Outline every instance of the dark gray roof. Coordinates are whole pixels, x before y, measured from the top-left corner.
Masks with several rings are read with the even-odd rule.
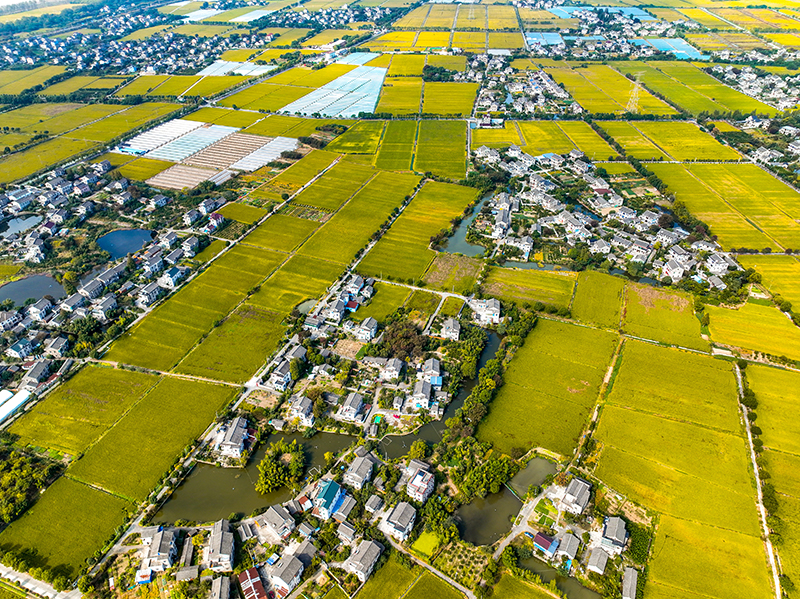
[[[616,544],[624,544],[627,536],[626,523],[622,518],[615,516],[607,518],[605,525],[603,536],[607,539],[612,541]]]
[[[574,535],[570,533],[566,533],[561,539],[558,549],[558,553],[566,555],[570,559],[574,559],[577,553],[581,541]]]
[[[374,541],[363,540],[347,560],[352,569],[363,574],[365,577],[371,572],[372,568],[379,557],[383,549],[382,545]]]
[[[366,510],[374,512],[380,509],[383,504],[383,500],[377,495],[372,495],[370,496],[365,505]]]
[[[588,566],[591,568],[599,570],[601,572],[603,572],[606,566],[608,559],[608,555],[603,549],[599,548],[595,548],[592,552],[589,559]]]
[[[622,599],[635,599],[637,592],[638,572],[633,568],[625,567],[622,588]]]
[[[406,530],[411,522],[415,519],[416,513],[415,508],[406,502],[399,502],[394,508],[388,517],[387,522],[393,527],[399,530]]]
[[[272,570],[271,575],[287,583],[296,577],[304,568],[303,564],[299,559],[292,555],[286,555],[285,553],[275,565]]]
[[[229,599],[230,595],[230,579],[227,577],[213,579],[212,583],[210,599]]]

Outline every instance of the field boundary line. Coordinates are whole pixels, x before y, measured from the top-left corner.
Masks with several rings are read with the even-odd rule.
[[[738,411],[742,417],[745,425],[746,437],[751,466],[756,484],[756,505],[758,512],[760,526],[767,558],[773,577],[774,590],[776,599],[782,599],[782,589],[776,559],[776,551],[771,543],[769,527],[767,523],[767,513],[763,503],[762,483],[754,447],[750,421],[748,417],[749,410],[737,400]],[[737,382],[738,400],[742,399],[744,388],[741,371],[735,362],[733,366]]]
[[[69,480],[83,485],[99,492],[101,492],[113,497],[120,499],[137,506],[140,502],[129,497],[116,493],[94,483],[92,483],[74,476],[65,472],[62,476]]]

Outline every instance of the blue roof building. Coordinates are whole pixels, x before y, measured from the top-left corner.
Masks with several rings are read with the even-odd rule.
[[[314,502],[317,513],[322,518],[328,520],[338,510],[342,503],[345,495],[345,489],[333,480],[324,480],[321,485],[319,492]]]

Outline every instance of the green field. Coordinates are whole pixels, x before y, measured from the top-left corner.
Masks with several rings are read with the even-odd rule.
[[[464,305],[463,301],[457,298],[453,297],[447,297],[441,307],[439,313],[441,315],[444,317],[456,317],[459,313]]]
[[[0,73],[0,94],[5,95],[17,95],[29,89],[42,84],[53,77],[61,74],[66,71],[66,67],[62,66],[45,65],[31,70],[5,70]]]
[[[414,584],[404,597],[406,599],[428,599],[435,597],[438,599],[463,599],[464,595],[438,577],[426,571]]]
[[[417,131],[417,123],[413,121],[389,121],[387,125],[383,140],[375,159],[375,166],[385,170],[409,171],[411,167]]]
[[[205,248],[193,258],[196,262],[205,263],[212,259],[224,249],[228,246],[224,240],[214,240]]]
[[[389,216],[394,208],[399,206],[406,195],[410,195],[420,180],[417,176],[380,172],[365,186],[316,233],[298,250],[301,254],[346,264],[350,262],[358,251],[364,247],[374,233]]]
[[[440,544],[437,536],[433,532],[425,531],[415,541],[412,546],[412,550],[416,553],[426,558],[426,559],[431,557]]]
[[[503,128],[477,128],[471,132],[471,149],[474,150],[484,145],[491,148],[506,148],[513,144],[521,146],[525,145],[522,140],[515,122],[511,121],[505,121]]]
[[[369,167],[339,162],[327,171],[310,186],[293,199],[293,204],[316,207],[330,211],[336,210],[367,182],[375,175],[375,171]]]
[[[424,120],[420,122],[416,152],[413,169],[418,172],[430,172],[453,179],[462,179],[466,173],[466,124],[462,121],[438,121]]]
[[[553,152],[559,154],[567,153],[575,149],[575,145],[558,125],[557,123],[548,121],[518,121],[517,124],[522,134],[524,142],[523,150],[532,155],[538,155],[547,152]]]
[[[754,496],[747,446],[739,421],[737,387],[730,363],[697,354],[628,340],[623,349],[622,358],[595,435],[601,453],[595,474],[615,491],[661,514],[647,585],[676,587],[685,593],[700,593],[713,597],[767,597],[769,584]],[[706,573],[711,564],[726,582],[707,586]]]
[[[422,54],[399,54],[393,57],[390,67],[387,73],[387,77],[417,77],[421,76],[426,60],[426,56]]]
[[[426,318],[433,315],[441,301],[441,297],[437,294],[417,289],[412,292],[404,306],[413,313],[417,313]]]
[[[369,304],[360,308],[352,314],[351,318],[358,321],[361,321],[369,317],[375,318],[378,322],[382,321],[405,303],[411,292],[408,288],[384,283],[376,282],[374,286],[374,294]]]
[[[7,183],[27,177],[41,170],[52,168],[59,163],[98,146],[97,142],[80,141],[68,139],[61,139],[57,138],[34,146],[21,152],[15,153],[0,159],[0,183]]]
[[[490,405],[488,414],[480,424],[475,436],[481,441],[489,442],[499,451],[509,455],[515,450],[522,454],[533,448],[540,447],[571,457],[596,402],[601,384],[618,342],[617,334],[554,321],[540,319],[526,339],[524,346],[518,350],[506,372],[504,384]]]
[[[625,304],[623,316],[623,330],[628,334],[669,344],[705,351],[709,349],[709,343],[701,338],[700,322],[695,315],[691,297],[684,293],[660,290],[648,285],[628,283],[625,294]]]
[[[289,252],[293,250],[316,230],[320,226],[318,222],[281,214],[273,214],[244,239],[242,242],[267,249]]]
[[[396,78],[386,79],[382,88],[379,102],[375,112],[379,113],[389,113],[393,115],[418,114],[420,110],[423,83],[421,78],[402,77],[404,78]]]
[[[550,593],[535,587],[528,583],[514,577],[510,574],[503,574],[499,582],[494,588],[493,597],[500,599],[553,599]]]
[[[263,364],[271,353],[277,348],[277,344],[284,333],[286,327],[282,323],[282,315],[245,304],[234,311],[221,326],[215,328],[175,369],[179,372],[222,381],[243,383],[247,381]],[[247,350],[241,351],[244,346]]]
[[[520,269],[493,267],[490,271],[484,285],[486,293],[507,301],[512,301],[518,303],[534,303],[538,301],[546,304],[565,307],[569,306],[577,277],[576,273],[565,271],[541,271],[530,269]]]
[[[430,182],[425,184],[388,231],[363,261],[359,265],[359,271],[368,275],[383,278],[391,277],[406,280],[416,280],[422,277],[438,252],[429,248],[431,237],[448,228],[452,219],[461,215],[468,204],[477,198],[475,189],[443,183]],[[402,256],[403,260],[398,260],[397,256]]]
[[[23,418],[17,420],[9,429],[12,434],[19,435],[19,444],[52,449],[76,455],[84,450],[110,427],[129,409],[145,395],[159,380],[156,376],[106,367],[86,366],[64,384],[60,385],[42,401],[38,402]]]
[[[649,89],[665,97],[670,101],[694,115],[704,112],[727,112],[726,108],[709,97],[684,85],[679,81],[665,74],[657,69],[658,62],[652,65],[634,61],[618,62],[613,63],[614,68],[625,74],[631,74]]]
[[[260,83],[220,100],[219,105],[250,110],[276,111],[310,93],[310,88],[285,85],[279,85],[268,83]],[[249,132],[256,133],[260,132],[255,128]]]
[[[729,160],[741,160],[741,155],[731,147],[720,144],[715,138],[699,129],[696,125],[686,122],[662,122],[658,123],[642,121],[631,124],[656,145],[677,161],[704,160],[724,161]]]
[[[615,329],[619,329],[623,292],[626,282],[622,279],[594,271],[584,271],[579,274],[572,306],[572,316],[581,321]]]
[[[628,155],[639,159],[648,160],[669,160],[668,156],[651,141],[642,135],[640,131],[631,123],[622,121],[606,121],[597,123],[623,147]]]
[[[382,136],[384,125],[384,121],[363,121],[354,125],[327,146],[328,151],[343,153],[373,154],[377,151],[378,145]]]
[[[204,107],[186,116],[185,119],[217,124],[226,126],[230,126],[246,128],[264,117],[261,115],[248,112],[212,107]]]
[[[115,494],[138,502],[144,500],[186,446],[202,433],[213,420],[217,412],[231,400],[238,388],[165,377],[142,401],[137,404],[98,442],[67,470],[70,476],[97,486]]]
[[[416,580],[422,572],[419,568],[412,570],[400,565],[392,555],[384,565],[371,576],[358,595],[362,599],[396,599],[402,596]]]
[[[249,129],[248,132],[272,137],[277,136],[295,137],[309,136],[319,131],[319,128],[326,125],[335,124],[342,125],[348,127],[354,125],[356,121],[345,119],[310,119],[281,115],[271,115]],[[322,152],[317,150],[311,153]]]
[[[243,299],[248,291],[260,283],[286,258],[285,254],[265,250],[247,245],[238,245],[215,261],[213,265],[154,311],[113,344],[105,356],[107,360],[162,370],[170,370],[213,326],[214,322],[223,317]]]
[[[772,483],[778,493],[779,515],[783,522],[779,529],[784,542],[777,546],[783,571],[793,580],[800,575],[800,546],[797,541],[800,536],[800,488],[796,474],[800,465],[800,431],[798,426],[800,411],[800,375],[794,372],[753,365],[749,365],[746,372],[748,384],[755,393],[758,400],[758,425],[763,431],[761,437],[767,450],[763,453],[766,471],[770,476],[768,482]]]
[[[777,113],[775,109],[736,90],[721,83],[713,77],[707,74],[691,64],[679,61],[658,61],[657,68],[661,71],[687,87],[723,106],[728,111],[734,111],[739,110],[745,113],[749,113],[755,110],[759,114],[773,116]]]
[[[602,160],[618,156],[618,152],[602,138],[597,133],[588,123],[581,121],[564,121],[557,124],[560,128],[573,144],[591,160]]]
[[[140,181],[144,181],[174,165],[170,162],[146,158],[138,158],[122,166],[118,169],[120,174],[126,178]]]
[[[424,88],[422,114],[437,114],[453,116],[470,116],[480,86],[475,83],[426,82]]]
[[[781,255],[743,255],[736,257],[744,268],[753,268],[762,275],[762,283],[772,294],[779,295],[788,300],[795,306],[800,306],[800,262],[796,257]]]
[[[0,547],[35,551],[38,557],[35,566],[60,567],[70,577],[76,576],[86,565],[86,560],[103,547],[117,527],[124,523],[128,512],[134,512],[134,506],[124,500],[91,488],[63,476],[47,489],[32,507],[18,520],[12,523],[0,536]]]
[[[267,210],[239,203],[229,203],[216,211],[226,218],[232,220],[249,225],[256,223],[267,214]]]
[[[644,114],[665,115],[675,114],[676,110],[651,94],[640,85],[636,99],[634,96],[635,84],[607,65],[595,64],[582,66],[575,63],[573,68],[569,66],[547,67],[546,71],[557,83],[561,83],[576,101],[590,113],[619,114],[627,111]]]
[[[292,194],[309,182],[332,163],[338,156],[332,153],[320,150],[314,150],[308,154],[302,159],[290,167],[268,182],[267,187],[277,191]]]
[[[748,303],[736,310],[710,306],[706,307],[710,317],[710,329],[712,341],[746,350],[763,352],[778,356],[786,356],[795,360],[800,359],[800,330],[783,314],[777,308]]]
[[[254,304],[272,311],[285,314],[292,310],[296,306],[306,300],[317,298],[342,274],[343,264],[319,260],[311,257],[296,255],[291,258],[262,285],[260,290],[251,297],[250,301]]]

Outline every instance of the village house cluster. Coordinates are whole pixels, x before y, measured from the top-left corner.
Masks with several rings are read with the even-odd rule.
[[[727,287],[721,277],[730,271],[742,269],[734,259],[714,242],[702,239],[690,239],[690,233],[668,219],[669,224],[661,218],[667,213],[654,204],[651,208],[638,211],[625,205],[625,198],[604,178],[597,176],[594,165],[577,149],[564,156],[552,153],[531,156],[512,144],[502,156],[498,150],[482,146],[475,151],[476,159],[506,171],[523,182],[523,190],[514,196],[504,193],[496,194],[489,202],[492,217],[475,222],[486,223],[482,233],[487,243],[499,248],[511,246],[519,250],[518,256],[510,258],[528,262],[536,240],[573,247],[585,244],[591,254],[603,257],[618,267],[624,268],[630,263],[640,264],[645,275],[675,283],[688,276],[715,289],[723,290]],[[549,193],[560,187],[554,180],[559,180],[563,174],[584,182],[588,191],[581,195],[578,206],[572,209]],[[514,229],[515,220],[522,224]]]
[[[578,572],[584,576],[593,573],[600,576],[607,575],[610,568],[619,567],[622,571],[622,599],[635,599],[639,573],[623,555],[630,543],[630,534],[625,520],[619,516],[589,517],[585,515],[592,499],[592,484],[576,475],[565,485],[551,484],[541,492],[534,508],[534,517],[537,521],[538,531],[524,533],[531,539],[536,555],[567,573]]]

